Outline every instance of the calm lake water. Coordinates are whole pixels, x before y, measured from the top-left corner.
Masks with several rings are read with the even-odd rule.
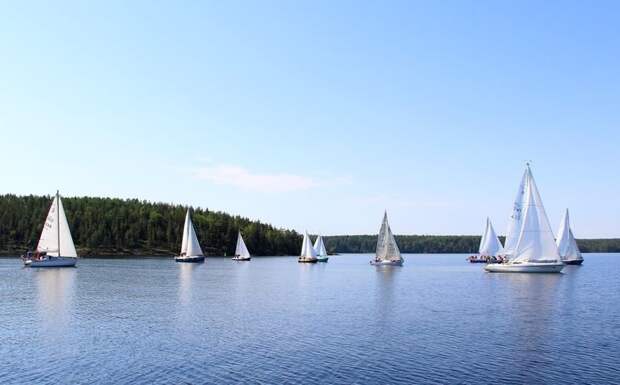
[[[169,259],[80,259],[78,269],[25,270],[17,259],[0,259],[0,383],[89,383],[138,384],[191,383],[322,384],[499,383],[620,383],[620,254],[587,254],[583,267],[567,267],[562,275],[491,274],[482,272],[482,265],[465,263],[465,255],[407,255],[403,268],[375,268],[368,265],[369,255],[334,255],[327,264],[303,265],[287,257],[257,258],[246,264],[212,257],[203,265],[176,264]]]

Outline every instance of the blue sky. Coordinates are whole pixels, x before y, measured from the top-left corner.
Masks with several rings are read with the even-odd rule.
[[[282,227],[327,234],[375,233],[386,208],[394,231],[401,234],[476,234],[482,232],[487,214],[499,233],[503,233],[525,160],[530,160],[552,225],[557,228],[564,208],[569,207],[576,237],[620,237],[620,182],[618,177],[620,106],[620,5],[616,2],[495,2],[489,1],[393,2],[322,1],[300,2],[246,2],[80,1],[76,2],[3,2],[0,7],[0,160],[2,167],[0,193],[52,194],[58,187],[64,195],[127,197],[195,205],[255,218]]]

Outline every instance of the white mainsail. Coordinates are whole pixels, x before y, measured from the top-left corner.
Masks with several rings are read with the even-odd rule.
[[[312,243],[308,234],[306,230],[302,244],[302,247],[300,255],[301,257],[310,258],[316,258],[317,255],[315,250],[312,245]]]
[[[324,244],[322,236],[319,235],[316,240],[314,246],[315,251],[317,255],[323,257],[323,256],[327,256],[327,252]]]
[[[47,252],[49,256],[77,257],[77,253],[72,238],[60,195],[57,193],[53,201],[49,211],[36,249],[41,252]]]
[[[515,200],[512,213],[510,217],[503,249],[501,250],[499,254],[509,257],[514,254],[520,232],[522,221],[522,214],[525,195],[525,184],[528,172],[528,169],[523,174]]]
[[[247,248],[243,239],[240,231],[239,230],[238,237],[236,247],[235,255],[237,256],[244,257],[249,257],[251,256],[248,249]]]
[[[185,222],[184,229],[182,244],[181,255],[189,257],[198,256],[203,256],[203,253],[199,243],[197,237],[190,215],[189,209],[188,209]]]
[[[379,233],[377,241],[376,252],[376,257],[378,260],[393,261],[402,260],[401,254],[390,227],[388,221],[387,212],[385,212],[381,227]]]
[[[557,245],[559,254],[562,260],[583,260],[582,256],[579,249],[570,227],[569,216],[569,212],[567,208],[566,210],[558,232],[558,237],[556,240]]]
[[[487,218],[485,232],[481,240],[479,248],[479,254],[483,256],[496,256],[502,248],[501,244],[494,230],[489,218]]]
[[[523,214],[521,220],[521,228],[519,232],[519,237],[514,252],[511,256],[511,262],[561,262],[560,258],[553,234],[537,187],[528,164],[526,171],[525,197]]]

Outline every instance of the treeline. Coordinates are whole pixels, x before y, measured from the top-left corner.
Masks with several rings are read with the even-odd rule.
[[[172,255],[179,252],[187,206],[150,202],[133,199],[129,200],[106,198],[78,197],[74,198],[63,198],[63,203],[76,248],[80,256],[97,255]],[[299,251],[302,237],[294,231],[275,228],[270,225],[238,216],[196,208],[191,216],[204,252],[209,255],[230,255],[234,253],[238,230],[242,231],[246,243],[253,255],[296,255]],[[0,253],[13,255],[21,253],[28,248],[35,249],[53,197],[47,196],[18,196],[9,194],[0,196]]]
[[[404,253],[476,253],[478,249],[481,237],[479,236],[440,236],[418,235],[397,235],[395,237],[400,249]],[[345,236],[333,236],[325,237],[325,242],[328,252],[349,253],[371,253],[375,251],[377,239],[377,235],[353,235]],[[579,239],[577,242],[579,247],[582,252],[620,252],[620,239]],[[504,237],[500,237],[500,241],[504,243]]]
[[[187,206],[150,202],[133,199],[128,200],[107,198],[78,197],[62,199],[76,247],[80,256],[109,255],[172,255],[179,252],[182,235],[182,230]],[[247,245],[252,255],[298,255],[301,246],[302,236],[294,231],[275,228],[270,225],[238,216],[196,208],[193,212],[192,218],[204,252],[208,255],[233,255],[238,231],[242,232]],[[0,255],[15,255],[36,247],[41,230],[52,200],[51,196],[18,196],[9,194],[0,196]],[[476,253],[480,240],[480,236],[446,236],[404,235],[395,237],[403,253]],[[325,236],[326,249],[331,253],[372,253],[376,248],[377,235]],[[582,252],[620,252],[620,239],[585,239],[577,241]]]

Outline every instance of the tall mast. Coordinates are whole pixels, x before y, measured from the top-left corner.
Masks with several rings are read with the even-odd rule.
[[[59,190],[57,190],[56,198],[57,200],[57,209],[56,207],[57,215],[57,230],[58,250],[58,254],[59,258],[61,256],[60,241],[60,218],[59,214],[60,208],[60,203]]]

